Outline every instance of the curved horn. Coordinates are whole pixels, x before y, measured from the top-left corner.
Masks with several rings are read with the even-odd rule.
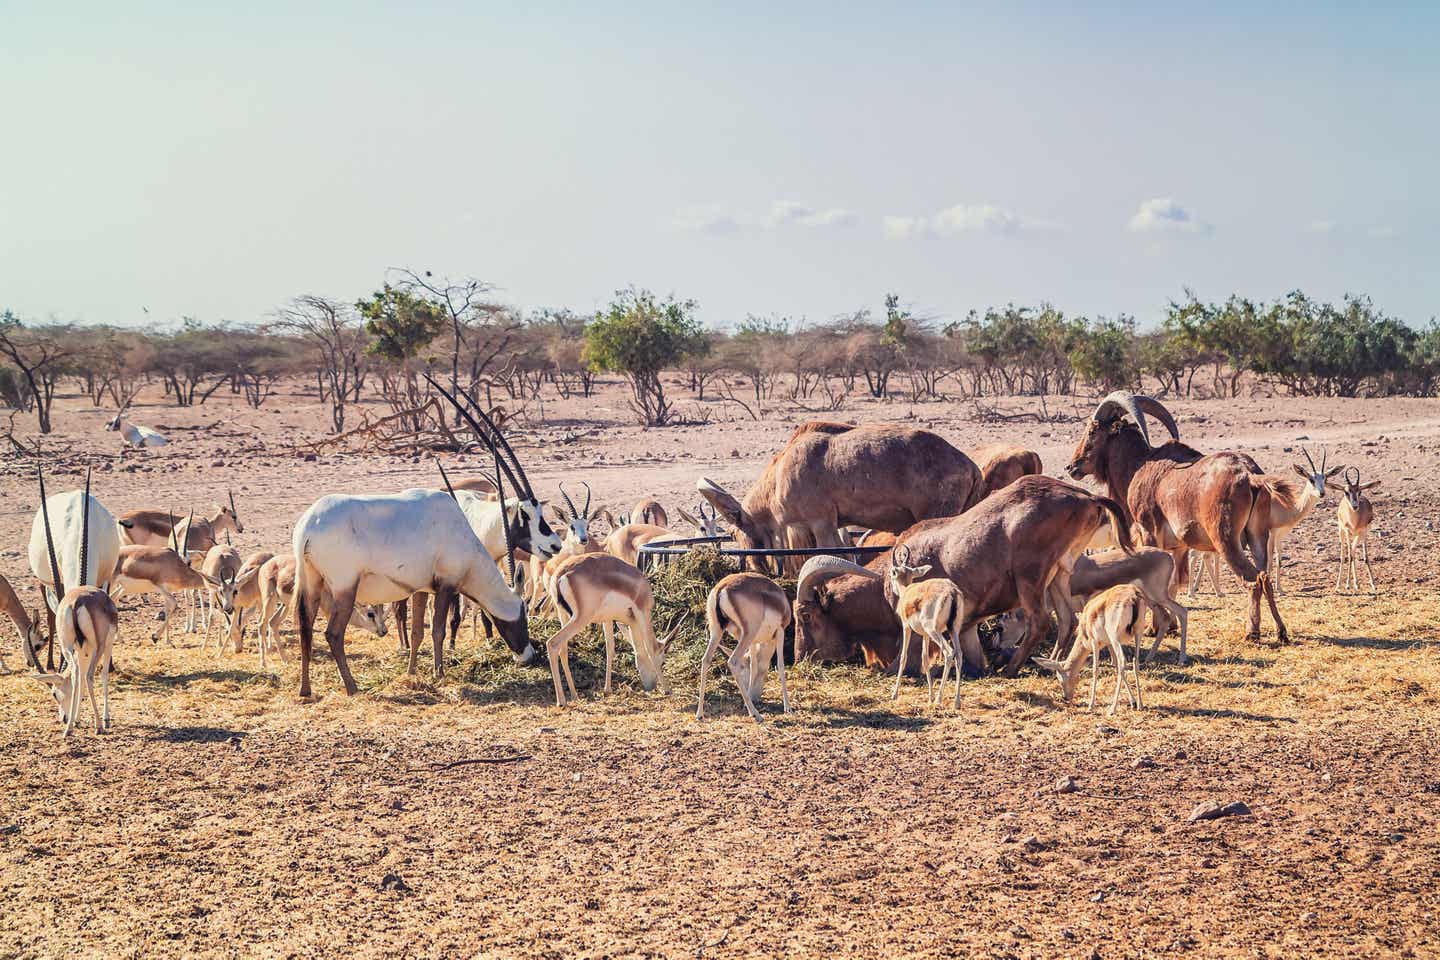
[[[468,404],[472,406],[481,419],[492,432],[494,441],[498,443],[508,457],[510,464],[518,475],[518,486],[523,489],[523,496],[532,500],[538,500],[534,493],[533,488],[521,464],[504,434],[487,413],[469,394],[462,390],[460,394]]]
[[[514,590],[515,580],[514,545],[513,536],[508,515],[503,483],[497,483],[498,503],[502,528],[506,550],[507,570],[509,579],[507,585]],[[496,481],[502,481],[501,472],[502,464],[498,450],[492,447],[492,453],[496,462]]]
[[[894,550],[893,560],[896,565],[909,566],[910,552],[908,545],[899,545]]]
[[[79,558],[80,564],[78,586],[86,585],[87,581],[89,515],[91,480],[91,474],[90,469],[87,465],[86,481],[82,505],[82,533]]]
[[[1352,466],[1347,466],[1344,473],[1344,478],[1348,486],[1355,487],[1359,486],[1361,478],[1360,471],[1356,468]],[[1352,472],[1354,476],[1354,480],[1350,480]]]
[[[838,576],[853,574],[877,580],[883,579],[880,575],[869,569],[853,562],[835,556],[824,555],[814,557],[807,561],[800,571],[796,587],[796,600],[814,602],[816,586]]]
[[[1322,446],[1322,459],[1319,472],[1324,473],[1328,459],[1328,448]]]
[[[174,513],[167,508],[167,514],[169,522],[170,532],[168,540],[175,552],[180,552]]]
[[[232,518],[238,522],[238,511],[235,504],[235,500],[233,494],[233,490],[227,490],[227,493],[232,513]]]
[[[585,487],[586,493],[585,505],[582,512],[584,519],[588,520],[591,518],[589,512],[593,494],[589,484],[582,480],[581,483]]]
[[[503,470],[517,492],[517,496],[522,495],[525,489],[510,466],[499,455],[499,450],[490,433],[479,424],[465,407],[448,391],[442,387],[427,374],[423,374],[427,382],[445,397],[456,410],[475,434],[495,455],[497,466],[497,475]],[[477,405],[477,411],[488,426],[498,435],[498,431],[483,410],[479,410]]]
[[[568,507],[569,513],[567,520],[575,518],[578,514],[574,502],[565,489],[561,480],[558,484],[560,491]]]
[[[1140,410],[1154,417],[1162,423],[1166,428],[1173,440],[1180,440],[1177,424],[1170,412],[1155,398],[1145,395],[1136,395],[1135,401]],[[1142,433],[1144,433],[1144,424],[1141,420]]]
[[[437,456],[435,460],[446,489],[452,499],[458,503],[458,499],[445,471],[443,465]]]
[[[54,592],[57,606],[65,591],[58,563],[48,511],[48,506],[43,477],[43,470],[37,463],[37,474],[41,503],[41,510],[45,531],[47,548],[53,580]]]
[[[1305,447],[1301,446],[1300,449],[1306,460],[1312,474],[1319,472],[1311,456]]]
[[[1150,445],[1148,431],[1144,416],[1137,401],[1136,395],[1128,391],[1114,391],[1105,397],[1096,408],[1091,419],[1098,423],[1110,423],[1124,414],[1128,414],[1136,424],[1148,447]]]
[[[189,545],[188,543],[193,523],[193,506],[187,516],[184,527],[184,537],[182,541],[177,534],[177,542],[181,544],[180,555],[188,561]]]

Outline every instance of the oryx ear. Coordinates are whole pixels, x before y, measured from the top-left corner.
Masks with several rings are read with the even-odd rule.
[[[1064,672],[1064,665],[1062,662],[1042,657],[1031,657],[1032,662],[1043,669],[1059,673]]]

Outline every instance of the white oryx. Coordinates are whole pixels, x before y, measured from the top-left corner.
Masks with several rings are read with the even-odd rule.
[[[137,424],[124,419],[124,415],[129,405],[128,401],[106,425],[106,431],[117,431],[121,434],[123,446],[139,448],[150,448],[168,445],[168,439],[162,434],[154,429]]]
[[[507,585],[497,566],[448,493],[415,488],[396,495],[362,496],[332,495],[321,498],[304,513],[296,525],[292,542],[297,571],[296,612],[300,638],[302,698],[311,694],[309,673],[316,606],[323,591],[329,590],[333,600],[326,638],[348,694],[357,692],[344,651],[344,630],[355,604],[384,604],[400,601],[422,592],[436,594],[434,625],[434,673],[442,674],[442,644],[446,613],[457,592],[478,604],[488,615],[520,663],[534,659],[523,602]],[[412,638],[411,659],[413,664],[419,638]]]
[[[93,586],[108,591],[119,555],[120,537],[116,519],[102,503],[88,492],[88,475],[86,491],[74,490],[56,494],[48,498],[34,517],[28,551],[30,570],[40,584],[49,623],[50,648],[47,654],[47,663],[52,666],[56,611],[67,586]],[[56,550],[59,574],[54,574],[47,548],[46,514]]]

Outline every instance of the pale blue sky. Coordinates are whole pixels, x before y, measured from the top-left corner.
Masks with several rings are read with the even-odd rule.
[[[1153,4],[883,5],[842,10],[838,4],[736,2],[705,10],[681,4],[250,3],[0,3],[0,304],[32,317],[127,323],[191,316],[252,322],[301,292],[355,299],[380,284],[387,265],[485,277],[518,306],[593,309],[630,283],[699,300],[705,321],[723,326],[753,312],[822,318],[879,302],[891,290],[925,314],[956,318],[972,307],[1047,299],[1077,313],[1129,312],[1149,323],[1188,285],[1202,296],[1369,293],[1385,310],[1417,324],[1440,312],[1440,5],[1190,4],[1184,12],[1157,12]]]

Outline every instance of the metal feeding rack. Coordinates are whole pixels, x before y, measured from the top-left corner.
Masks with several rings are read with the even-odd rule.
[[[777,548],[760,548],[754,549],[717,547],[717,552],[723,556],[746,557],[766,557],[815,556],[819,555],[869,557],[889,551],[890,546],[853,546],[849,547]],[[651,558],[684,555],[696,546],[734,542],[731,536],[703,536],[687,538],[669,538],[653,540],[641,546],[637,553]]]

